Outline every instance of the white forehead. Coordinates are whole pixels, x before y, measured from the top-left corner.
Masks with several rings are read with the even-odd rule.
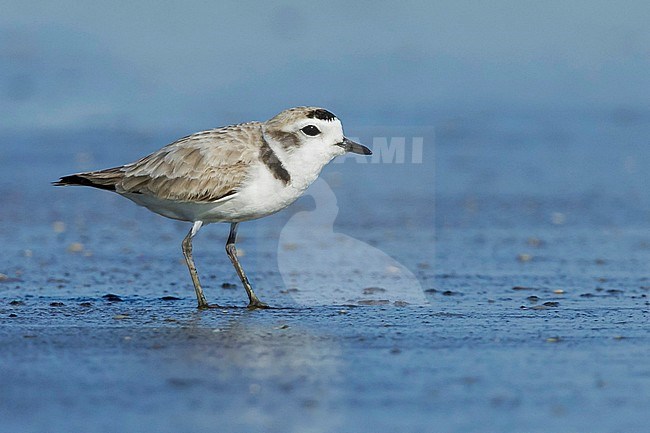
[[[310,125],[315,126],[323,133],[318,137],[331,136],[337,139],[341,138],[343,134],[342,125],[339,119],[329,111],[322,108],[304,106],[286,110],[264,123],[267,130],[278,130],[287,133],[297,134],[304,127]]]
[[[334,118],[331,120],[326,120],[315,118],[310,118],[306,117],[299,119],[297,119],[294,125],[296,131],[308,125],[314,125],[318,127],[323,133],[342,132],[342,124],[338,118]]]

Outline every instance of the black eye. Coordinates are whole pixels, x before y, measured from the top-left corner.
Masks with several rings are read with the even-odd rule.
[[[309,136],[315,136],[321,133],[321,131],[314,125],[307,125],[301,129],[302,132]]]

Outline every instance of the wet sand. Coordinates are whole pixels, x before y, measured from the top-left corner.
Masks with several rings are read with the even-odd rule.
[[[650,251],[648,176],[639,165],[648,160],[648,124],[605,124],[595,117],[568,121],[543,116],[537,123],[529,119],[486,121],[475,129],[460,122],[438,122],[434,138],[429,130],[422,165],[344,163],[330,167],[324,176],[337,198],[336,222],[328,231],[356,241],[359,254],[381,251],[409,270],[417,281],[404,289],[389,276],[377,275],[372,286],[365,282],[347,293],[341,280],[327,293],[331,263],[309,260],[299,244],[278,244],[282,231],[299,212],[319,212],[318,196],[305,198],[286,212],[241,226],[242,261],[260,297],[278,309],[247,311],[244,294],[223,250],[227,226],[208,226],[195,241],[195,256],[208,299],[226,307],[198,312],[179,244],[189,226],[157,217],[123,199],[101,191],[50,188],[47,182],[76,169],[103,167],[133,159],[162,143],[128,147],[148,138],[128,133],[63,133],[58,136],[7,137],[0,156],[3,201],[0,232],[4,250],[0,279],[0,432],[208,431],[285,432],[373,431],[542,432],[554,431],[641,432],[648,428],[650,400]],[[292,277],[281,274],[284,258],[305,271]],[[415,289],[423,302],[395,302]],[[369,265],[361,259],[357,267],[362,276]],[[323,292],[314,306],[304,302]],[[340,300],[329,293],[345,293],[345,303]],[[606,144],[618,136],[616,150]],[[115,155],[116,143],[127,143]]]

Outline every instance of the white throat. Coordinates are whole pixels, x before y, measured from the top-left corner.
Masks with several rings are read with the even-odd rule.
[[[334,157],[344,153],[344,150],[338,146],[321,144],[314,146],[313,143],[307,143],[291,149],[287,149],[281,144],[264,134],[267,142],[291,177],[289,186],[300,191],[306,190],[316,179],[325,165],[331,161]]]

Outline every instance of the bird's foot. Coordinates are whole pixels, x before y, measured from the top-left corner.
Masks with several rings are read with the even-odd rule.
[[[249,303],[247,307],[249,310],[262,309],[267,309],[271,308],[270,306],[263,302],[258,299],[254,299],[249,302]]]
[[[204,303],[206,304],[200,304],[196,307],[200,310],[219,309],[225,308],[217,304],[210,304]]]

